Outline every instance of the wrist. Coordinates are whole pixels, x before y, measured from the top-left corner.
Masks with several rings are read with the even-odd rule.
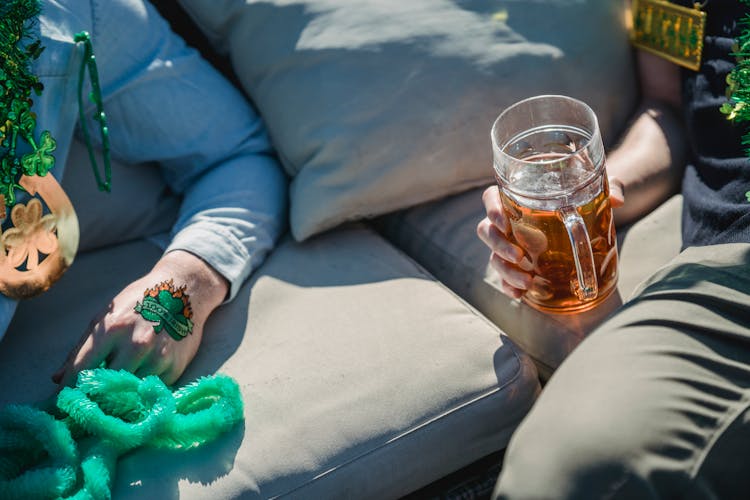
[[[177,286],[186,286],[186,291],[190,296],[197,314],[203,312],[207,316],[225,300],[229,290],[229,282],[206,262],[199,257],[189,252],[181,250],[176,250],[165,253],[149,274],[155,279],[164,280],[172,279]]]

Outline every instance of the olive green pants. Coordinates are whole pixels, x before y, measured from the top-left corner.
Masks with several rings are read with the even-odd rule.
[[[697,498],[750,499],[750,245],[736,244],[689,249],[651,278],[620,311],[583,341],[555,372],[537,402],[512,439],[495,492],[496,498],[523,499],[602,499]]]

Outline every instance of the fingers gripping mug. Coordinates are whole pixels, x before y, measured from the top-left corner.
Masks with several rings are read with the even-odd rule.
[[[519,266],[533,275],[533,282],[522,299],[534,308],[548,311],[569,312],[590,309],[607,297],[615,288],[617,277],[617,245],[605,166],[605,155],[595,114],[585,103],[568,97],[548,95],[530,98],[517,103],[502,112],[493,125],[491,133],[494,164],[503,209],[510,226],[507,237],[526,253]]]

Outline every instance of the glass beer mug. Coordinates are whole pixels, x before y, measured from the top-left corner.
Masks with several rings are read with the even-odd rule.
[[[524,301],[538,309],[556,312],[570,312],[590,309],[603,300],[616,288],[618,260],[615,230],[609,196],[609,186],[605,170],[605,154],[595,114],[585,103],[565,96],[538,96],[517,103],[502,112],[493,125],[491,132],[494,166],[503,208],[510,225],[508,238],[525,252],[520,267],[533,275],[532,284],[523,297]]]

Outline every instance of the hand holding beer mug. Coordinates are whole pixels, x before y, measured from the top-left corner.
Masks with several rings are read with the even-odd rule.
[[[566,96],[540,96],[524,100],[506,109],[495,121],[491,132],[495,173],[498,182],[503,224],[499,229],[507,240],[506,253],[515,255],[515,268],[507,270],[507,279],[532,276],[522,287],[522,299],[531,306],[544,311],[561,312],[576,312],[591,309],[614,291],[617,279],[617,245],[605,166],[605,155],[595,114],[586,104]]]

